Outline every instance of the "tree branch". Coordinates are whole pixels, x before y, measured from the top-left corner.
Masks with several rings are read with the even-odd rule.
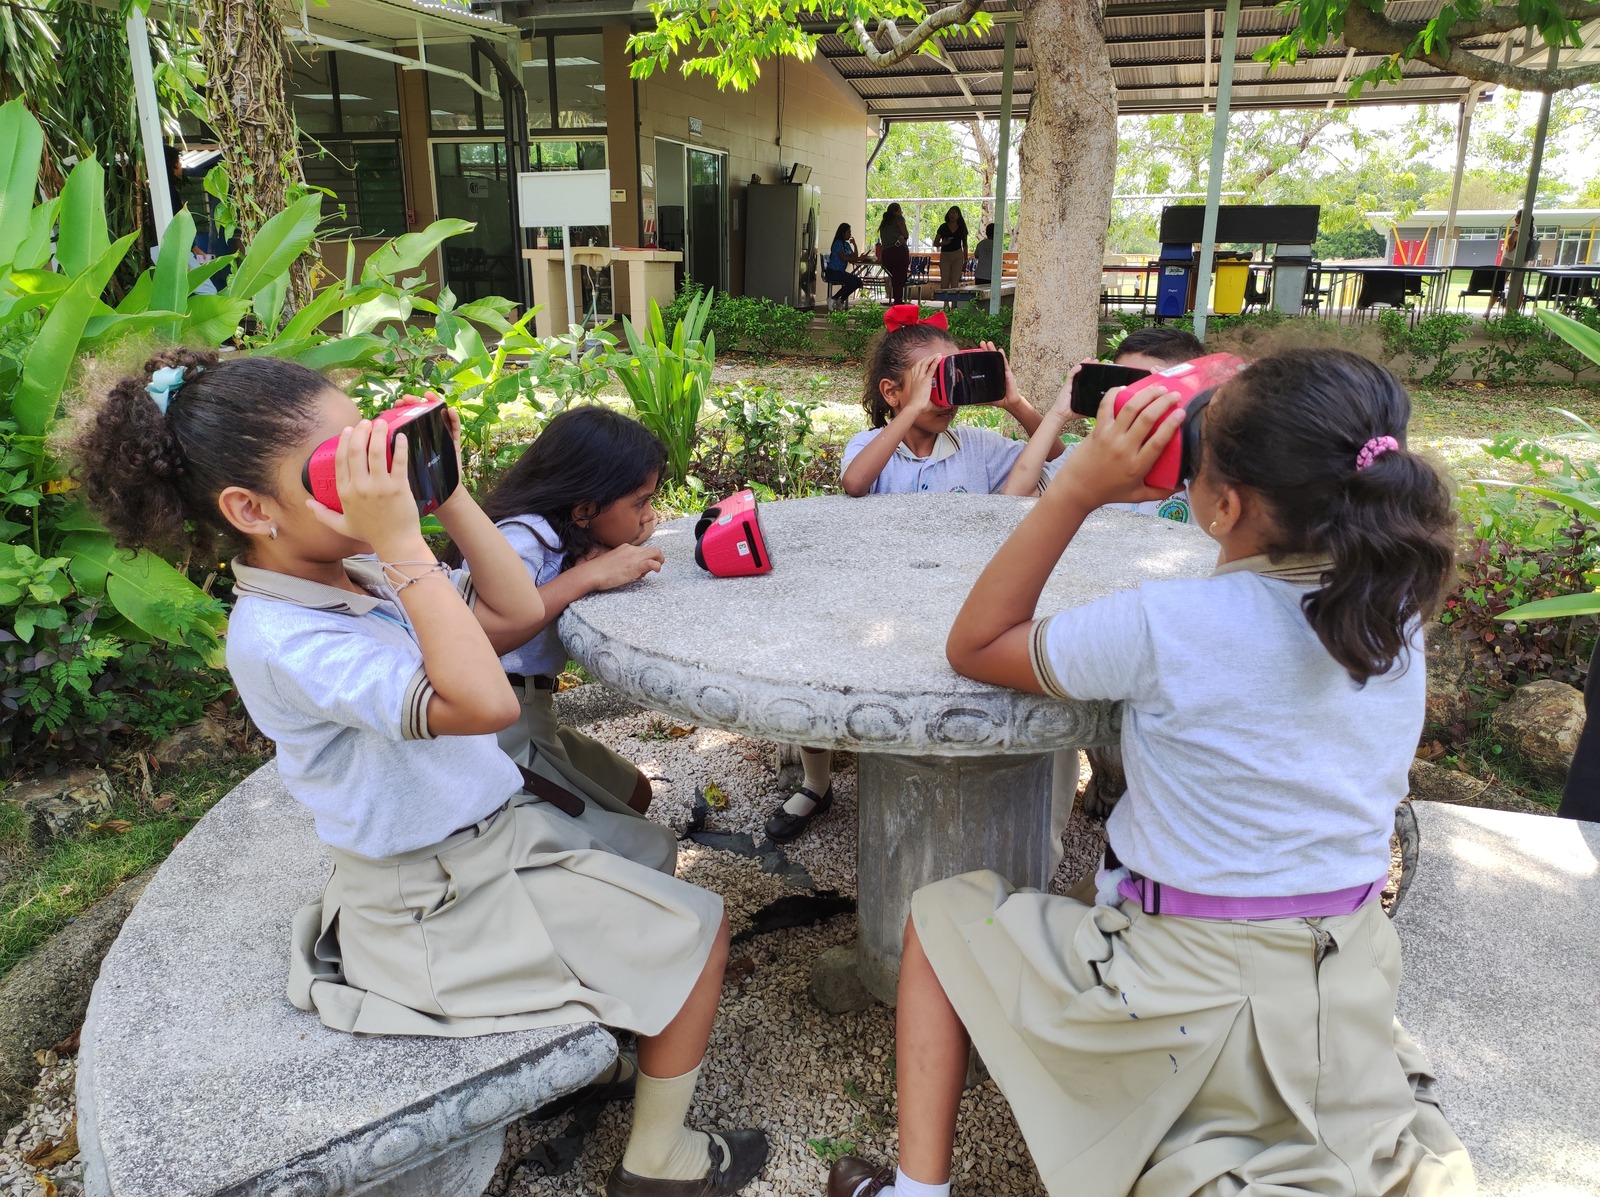
[[[1498,84],[1519,91],[1546,92],[1561,91],[1600,82],[1600,63],[1555,70],[1517,67],[1478,53],[1459,48],[1456,42],[1474,35],[1465,31],[1470,27],[1485,26],[1478,33],[1505,32],[1522,27],[1517,21],[1504,28],[1493,27],[1492,21],[1503,18],[1488,16],[1479,21],[1457,23],[1445,44],[1429,52],[1411,53],[1424,22],[1394,22],[1359,4],[1352,4],[1345,14],[1343,40],[1347,46],[1362,52],[1410,58],[1474,80]],[[1590,3],[1585,0],[1560,0],[1560,7],[1571,19],[1582,20],[1600,16],[1600,3]],[[1516,13],[1514,8],[1496,7],[1490,14]]]
[[[959,0],[959,3],[942,8],[926,17],[906,35],[902,35],[894,21],[879,20],[879,32],[888,31],[892,47],[887,51],[879,49],[863,18],[857,17],[850,23],[864,56],[872,66],[880,68],[891,66],[920,51],[927,42],[942,30],[969,22],[983,7],[983,0]]]
[[[1466,39],[1515,31],[1525,28],[1525,22],[1516,5],[1498,5],[1486,9],[1481,17],[1473,20],[1458,20],[1451,28],[1450,39]],[[1561,15],[1569,20],[1581,22],[1600,17],[1600,4],[1590,0],[1555,0],[1554,6]],[[1413,35],[1429,23],[1425,21],[1388,22],[1397,28],[1410,31]],[[1378,20],[1388,20],[1379,15]]]

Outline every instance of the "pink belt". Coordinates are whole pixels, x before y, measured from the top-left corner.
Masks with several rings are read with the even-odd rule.
[[[1118,884],[1118,895],[1138,904],[1145,913],[1196,918],[1227,920],[1259,920],[1328,917],[1352,913],[1381,893],[1388,880],[1387,876],[1371,883],[1323,893],[1278,897],[1220,897],[1193,893],[1141,877],[1126,877]]]

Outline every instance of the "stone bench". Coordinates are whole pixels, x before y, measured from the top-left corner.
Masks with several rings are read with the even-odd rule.
[[[270,764],[243,782],[196,825],[155,876],[104,962],[84,1026],[77,1084],[79,1143],[90,1197],[246,1197],[328,1197],[349,1193],[453,1197],[480,1194],[496,1168],[509,1123],[590,1082],[615,1059],[616,1042],[604,1027],[588,1024],[460,1039],[355,1036],[325,1028],[316,1017],[293,1008],[285,996],[290,923],[297,908],[320,893],[331,867],[306,811],[289,798]]]
[[[1600,898],[1600,824],[1414,801],[1420,832],[1421,864],[1395,919],[1405,953],[1398,1016],[1438,1069],[1444,1112],[1472,1155],[1485,1197],[1587,1197],[1600,1192],[1600,961],[1596,929]]]

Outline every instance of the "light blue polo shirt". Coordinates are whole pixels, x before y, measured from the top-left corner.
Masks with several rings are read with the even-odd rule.
[[[543,516],[530,514],[501,520],[497,526],[521,558],[537,586],[544,586],[560,574],[566,553],[559,536]],[[557,621],[553,620],[546,628],[525,644],[502,656],[501,663],[507,673],[526,676],[555,676],[565,669],[568,657],[557,630]]]
[[[963,426],[940,433],[928,457],[915,457],[902,441],[870,488],[870,494],[896,494],[927,492],[988,494],[1000,492],[1026,443],[981,427]],[[868,429],[851,438],[844,451],[841,464],[841,477],[852,461],[883,429]]]

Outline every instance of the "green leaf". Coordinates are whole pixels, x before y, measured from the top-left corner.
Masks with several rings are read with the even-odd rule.
[[[85,327],[108,280],[136,237],[131,233],[113,245],[98,263],[78,276],[51,311],[25,355],[12,413],[22,434],[29,436],[44,436],[55,415],[65,385],[76,356]]]
[[[1593,362],[1600,364],[1600,332],[1593,329],[1562,313],[1547,308],[1537,311],[1538,318],[1558,336]]]
[[[289,342],[303,341],[315,335],[322,324],[344,309],[361,301],[360,295],[352,295],[340,282],[324,289],[316,295],[288,321],[278,335],[279,339]]]
[[[229,294],[191,296],[189,303],[189,314],[182,328],[182,340],[204,344],[211,347],[220,346],[237,332],[241,320],[250,309],[251,304],[249,299],[235,297]]]
[[[165,560],[147,551],[129,552],[116,549],[108,536],[82,533],[69,538],[71,549],[69,569],[77,581],[79,569],[103,568],[109,576],[105,580],[106,594],[118,612],[136,626],[161,640],[181,642],[189,628],[198,624],[218,640],[225,629],[225,618],[216,611],[200,615],[189,626],[173,620],[173,612],[213,602],[198,587]],[[221,664],[220,641],[207,656],[209,663]]]
[[[104,525],[81,503],[74,503],[63,511],[54,523],[56,530],[62,532],[74,532],[79,531],[105,533]]]
[[[15,248],[11,259],[13,268],[18,270],[43,268],[49,264],[52,253],[56,219],[61,201],[56,197],[34,208],[29,215],[25,234]]]
[[[471,231],[476,227],[475,223],[458,219],[443,219],[434,222],[420,232],[404,234],[382,245],[368,257],[362,268],[361,279],[368,282],[386,278],[394,278],[416,269],[447,238]]]
[[[226,291],[229,296],[250,300],[276,277],[285,273],[313,242],[321,219],[322,194],[314,193],[301,198],[266,222],[253,238],[243,259],[229,278]]]
[[[42,128],[20,97],[0,106],[0,264],[10,265],[18,260],[17,248],[35,231],[31,219],[37,197],[38,183],[44,140]]]
[[[154,269],[149,306],[153,309],[175,313],[174,318],[160,331],[166,339],[175,339],[182,323],[181,316],[187,313],[190,293],[188,265],[195,237],[195,221],[185,207],[174,215],[161,239],[161,247]]]
[[[1526,620],[1569,617],[1596,614],[1600,614],[1600,591],[1549,598],[1511,608],[1504,613],[1505,619]]]
[[[60,195],[59,226],[56,256],[65,274],[75,277],[92,269],[103,258],[110,246],[104,203],[105,189],[105,172],[94,157],[79,161],[71,171]]]
[[[0,539],[11,540],[27,530],[27,526],[5,518],[0,518]]]
[[[408,296],[402,294],[384,293],[349,310],[346,316],[345,335],[359,335],[367,333],[384,321],[404,322],[411,315],[411,304]]]
[[[278,341],[257,351],[257,356],[271,357],[293,362],[315,371],[364,366],[375,360],[385,347],[381,340],[366,334],[334,339],[311,339],[294,342]]]

